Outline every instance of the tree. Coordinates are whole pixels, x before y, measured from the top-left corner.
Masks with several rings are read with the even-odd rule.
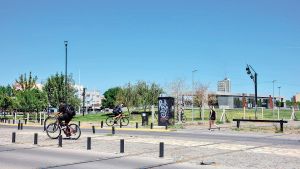
[[[130,108],[134,106],[136,103],[135,104],[136,99],[136,95],[135,91],[134,86],[131,85],[131,83],[126,84],[118,93],[117,96],[117,103],[119,104],[123,103],[125,107],[126,106],[128,113],[129,111],[129,116],[131,115]]]
[[[148,109],[150,109],[151,105],[154,105],[158,103],[158,98],[161,93],[163,93],[163,89],[158,85],[154,83],[150,84],[150,85],[144,81],[138,81],[136,85],[135,84],[135,89],[136,97],[137,101],[135,106],[142,106],[144,111],[145,111]]]
[[[60,74],[57,73],[48,78],[43,88],[43,91],[45,91],[47,95],[47,98],[51,107],[55,107],[58,108],[60,103],[64,103],[65,101],[65,89],[66,91],[65,82],[65,77],[62,73]],[[80,106],[80,99],[76,97],[76,89],[72,86],[74,86],[74,81],[71,76],[68,77],[67,92],[67,102],[74,107],[76,107]]]
[[[207,94],[208,86],[204,85],[200,83],[195,85],[195,92],[194,101],[195,105],[199,107],[200,109],[200,118],[202,118],[202,108],[204,105],[208,100]]]
[[[12,87],[8,85],[8,86],[4,87],[6,86],[0,86],[0,106],[1,112],[5,111],[6,112],[10,112],[14,110],[17,106],[17,102],[14,96],[13,88]]]
[[[115,88],[111,88],[107,90],[104,94],[104,99],[102,99],[102,106],[106,108],[111,108],[111,109],[115,107],[117,103],[117,96],[120,91],[121,93],[122,88],[118,87],[113,87]]]
[[[17,92],[16,97],[18,101],[19,109],[22,112],[39,112],[46,109],[48,105],[48,101],[46,93],[37,89],[29,89],[27,90],[22,90]]]
[[[173,81],[169,84],[169,88],[171,95],[175,98],[175,102],[176,112],[178,113],[179,111],[180,101],[183,95],[184,95],[184,91],[186,90],[186,85],[184,80],[182,79],[177,79]]]
[[[23,90],[32,89],[36,87],[37,76],[35,76],[33,77],[31,72],[30,71],[28,79],[25,72],[25,74],[22,74],[18,77],[20,78],[16,80],[16,86],[17,84],[19,88],[20,86],[20,90]]]
[[[208,94],[207,99],[208,105],[211,106],[218,106],[218,102],[217,98],[215,94]]]

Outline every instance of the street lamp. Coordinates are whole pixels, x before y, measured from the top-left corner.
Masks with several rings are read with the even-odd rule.
[[[247,64],[246,69],[248,75],[250,75],[250,77],[253,81],[255,86],[255,119],[257,119],[257,114],[256,116],[257,110],[257,74],[253,68],[252,67],[252,66]],[[254,77],[251,71],[251,69],[254,73]]]
[[[194,73],[198,71],[199,70],[193,70],[192,73],[192,121],[194,121]]]
[[[273,120],[275,115],[274,112],[274,104],[275,100],[274,91],[274,83],[277,81],[275,80],[272,81],[273,85],[273,96],[272,101],[273,99],[272,108],[273,118]]]
[[[280,102],[279,107],[281,107],[281,97],[280,92],[281,86],[278,87],[279,91],[279,96],[278,94],[279,98],[279,104]]]
[[[67,51],[68,41],[64,41],[65,47],[65,103],[66,105],[68,101],[67,100],[68,88],[67,85],[68,87],[67,82]]]

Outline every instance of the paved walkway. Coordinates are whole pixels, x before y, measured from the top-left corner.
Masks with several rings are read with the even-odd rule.
[[[211,165],[205,165],[201,167],[212,168],[299,168],[300,164],[300,138],[293,134],[256,133],[238,132],[224,128],[220,131],[216,130],[212,131],[208,131],[205,126],[197,128],[191,127],[175,132],[180,133],[192,133],[195,135],[201,135],[208,134],[212,136],[219,136],[217,135],[248,137],[253,139],[276,138],[285,139],[295,141],[293,145],[268,142],[253,142],[245,140],[241,141],[218,139],[212,139],[184,137],[166,136],[167,133],[163,134],[148,135],[120,134],[114,135],[102,133],[93,134],[90,132],[84,132],[79,140],[72,140],[64,139],[62,148],[58,148],[58,140],[49,139],[43,131],[32,129],[17,130],[13,128],[0,128],[0,147],[11,146],[11,133],[16,132],[17,136],[15,145],[33,147],[33,139],[34,133],[38,133],[39,138],[37,147],[44,148],[63,149],[66,151],[90,152],[102,154],[108,154],[114,156],[120,156],[120,139],[125,139],[125,152],[122,156],[137,158],[164,160],[168,165],[180,164],[184,165],[188,164],[195,168],[199,168],[201,163]],[[159,158],[159,143],[164,141],[165,147],[165,155],[163,159]],[[86,150],[87,137],[92,137],[92,150]]]

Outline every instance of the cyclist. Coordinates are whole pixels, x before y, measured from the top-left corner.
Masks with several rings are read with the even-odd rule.
[[[61,114],[58,118],[60,125],[61,123],[62,129],[65,129],[66,127],[66,136],[69,137],[70,135],[70,129],[67,127],[69,123],[76,114],[75,109],[70,105],[63,103],[61,103],[59,107],[59,111]],[[65,122],[63,125],[63,121]]]
[[[123,104],[119,104],[121,105],[117,105],[113,110],[114,118],[116,119],[120,117],[121,117],[123,112],[122,113]]]

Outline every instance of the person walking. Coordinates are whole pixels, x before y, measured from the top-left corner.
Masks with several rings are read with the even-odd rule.
[[[209,122],[209,129],[207,130],[211,130],[213,125],[220,130],[220,127],[215,124],[216,117],[216,113],[214,109],[214,106],[210,106]]]

